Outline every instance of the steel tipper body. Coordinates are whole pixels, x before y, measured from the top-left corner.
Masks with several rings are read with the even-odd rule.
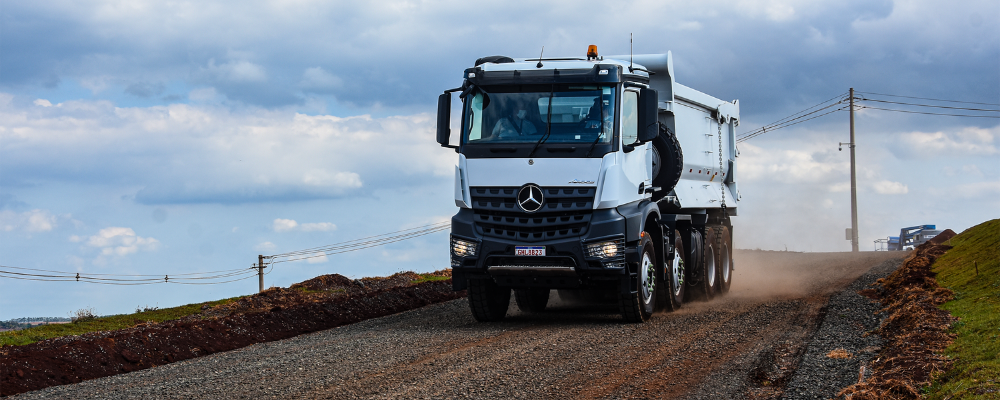
[[[468,290],[471,309],[477,320],[488,321],[504,318],[512,289],[518,306],[526,312],[543,311],[551,289],[599,291],[616,298],[626,321],[646,321],[656,307],[676,309],[687,296],[709,298],[728,289],[732,272],[730,216],[737,215],[738,194],[736,187],[734,129],[738,121],[738,103],[722,101],[674,82],[671,54],[597,57],[595,48],[586,58],[516,59],[498,56],[482,58],[463,72],[463,86],[445,92],[439,99],[438,142],[457,151],[454,196],[459,212],[453,217],[450,248],[454,290]],[[451,140],[450,113],[453,93],[462,100],[461,124],[456,140]]]

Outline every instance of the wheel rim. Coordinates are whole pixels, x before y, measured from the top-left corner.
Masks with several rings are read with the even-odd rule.
[[[641,281],[640,283],[643,301],[645,304],[649,304],[652,299],[655,287],[655,266],[648,252],[644,252],[640,267],[640,277]]]
[[[710,244],[707,248],[707,252],[706,267],[707,275],[706,279],[709,286],[715,286],[716,268],[714,256],[714,249]]]
[[[727,245],[723,245],[721,254],[723,258],[721,259],[722,265],[720,266],[722,269],[723,282],[728,283],[731,278],[731,266],[730,261],[729,250]]]
[[[679,296],[683,288],[684,280],[683,278],[684,274],[684,264],[680,254],[675,248],[671,268],[672,282],[674,290],[673,296]]]

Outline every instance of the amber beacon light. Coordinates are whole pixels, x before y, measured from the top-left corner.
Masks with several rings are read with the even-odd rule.
[[[597,46],[595,45],[589,45],[588,48],[587,52],[587,56],[588,60],[596,60],[598,57],[598,53]]]

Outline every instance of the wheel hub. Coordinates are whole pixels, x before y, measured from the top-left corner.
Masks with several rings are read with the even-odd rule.
[[[640,266],[640,271],[639,271],[641,282],[640,284],[644,303],[649,304],[652,299],[655,288],[655,266],[648,253],[644,253]]]
[[[683,287],[684,281],[684,265],[683,260],[679,252],[675,248],[671,269],[671,277],[675,296],[679,295]]]

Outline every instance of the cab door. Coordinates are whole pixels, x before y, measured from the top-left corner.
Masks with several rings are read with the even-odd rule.
[[[649,150],[650,142],[636,145],[638,138],[638,119],[639,91],[629,88],[624,91],[622,98],[621,119],[621,139],[623,163],[622,168],[626,179],[621,182],[629,187],[621,189],[623,204],[647,197],[644,189],[649,187],[652,179],[650,165],[651,154]],[[628,152],[624,149],[633,145],[633,150]]]

